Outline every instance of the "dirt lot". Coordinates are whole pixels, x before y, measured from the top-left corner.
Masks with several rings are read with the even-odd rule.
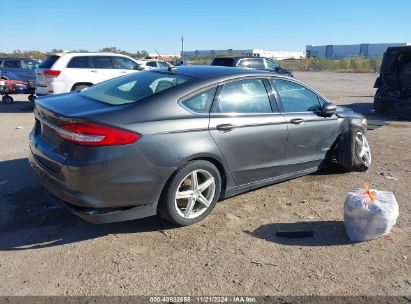
[[[373,119],[379,119],[389,124],[369,132],[368,137],[373,153],[373,164],[366,173],[322,172],[278,184],[222,201],[207,220],[194,226],[175,229],[157,217],[123,223],[103,225],[91,225],[74,216],[45,193],[29,171],[27,160],[28,146],[28,134],[33,124],[33,113],[19,111],[28,102],[16,102],[10,106],[0,104],[0,295],[411,295],[411,273],[410,269],[411,233],[411,124],[395,117],[380,117],[372,112],[373,83],[377,75],[368,74],[296,73],[297,78],[304,80],[339,104],[346,104]],[[367,182],[374,188],[394,191],[400,206],[400,216],[390,236],[371,241],[353,244],[345,236],[342,219],[343,204],[346,192]],[[280,229],[314,229],[314,237],[299,239],[277,238],[274,232]],[[394,176],[398,180],[388,180],[384,175]],[[18,96],[18,100],[24,100],[25,96]]]

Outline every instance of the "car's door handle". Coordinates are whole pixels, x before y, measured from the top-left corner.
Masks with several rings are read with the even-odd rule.
[[[292,119],[289,121],[293,124],[300,124],[304,122],[304,119],[298,118],[294,118],[296,119]]]
[[[222,125],[217,125],[216,128],[217,130],[226,132],[229,131],[230,131],[235,128],[235,126],[231,124],[220,124]]]
[[[122,71],[121,74],[126,74],[128,72]]]
[[[97,70],[92,70],[89,72],[97,73]]]

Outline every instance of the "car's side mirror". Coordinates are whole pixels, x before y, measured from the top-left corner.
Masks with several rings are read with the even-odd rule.
[[[325,102],[322,107],[321,110],[321,115],[326,117],[331,116],[334,114],[335,114],[337,107],[335,104],[329,102]]]

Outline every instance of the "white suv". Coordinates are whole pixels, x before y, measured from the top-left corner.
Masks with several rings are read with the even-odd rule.
[[[63,93],[73,91],[79,91],[84,88],[103,81],[138,71],[139,63],[135,60],[125,55],[110,53],[57,53],[49,56],[41,62],[36,70],[36,95],[40,96]]]
[[[157,68],[167,68],[173,66],[167,62],[162,60],[152,59],[140,59],[142,60],[138,60],[140,70],[149,70]]]

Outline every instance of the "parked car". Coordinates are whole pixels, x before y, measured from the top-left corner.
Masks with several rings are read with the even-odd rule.
[[[365,135],[367,123],[365,118],[349,109],[336,106],[307,85],[293,78],[258,70],[204,66],[194,66],[146,71],[117,78],[94,86],[80,92],[42,98],[35,103],[35,125],[30,135],[30,165],[42,183],[52,194],[61,199],[70,210],[84,219],[96,223],[130,220],[159,214],[176,225],[189,225],[204,219],[212,211],[218,200],[260,187],[311,173],[331,162],[348,170],[365,170],[371,164],[371,151]]]
[[[377,79],[374,86],[377,89],[374,100],[374,107],[376,112],[385,113],[392,110],[400,112],[406,112],[411,113],[411,46],[406,46],[404,47],[389,47],[384,55],[380,71],[380,75]]]
[[[292,72],[288,69],[282,67],[274,60],[270,58],[249,56],[234,56],[232,57],[217,57],[213,59],[211,65],[217,66],[240,67],[251,68],[261,70],[266,70],[280,74],[283,74],[288,76],[293,77]]]
[[[140,66],[139,70],[150,70],[156,68],[168,68],[172,66],[171,64],[167,62],[162,60],[152,59],[140,59],[142,60],[138,60],[138,62]]]
[[[35,80],[35,69],[39,63],[35,60],[30,58],[0,58],[0,71],[1,79],[8,80],[13,80],[27,82]]]
[[[85,88],[112,78],[118,77],[130,73],[136,72],[138,65],[137,61],[125,55],[108,53],[58,53],[49,56],[41,62],[36,70],[36,94],[40,96],[70,92],[71,91],[79,91]]]

